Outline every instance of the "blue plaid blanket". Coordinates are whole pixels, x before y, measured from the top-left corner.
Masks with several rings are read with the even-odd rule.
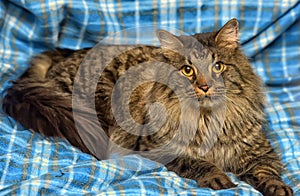
[[[76,49],[93,46],[106,36],[112,33],[139,26],[167,27],[179,29],[187,33],[192,33],[209,31],[221,26],[228,20],[234,17],[240,21],[240,41],[245,52],[251,61],[253,66],[264,82],[269,103],[266,108],[267,117],[270,127],[266,133],[272,144],[281,157],[286,167],[282,175],[283,180],[292,187],[296,195],[300,195],[300,46],[300,2],[296,0],[282,1],[253,1],[247,0],[237,1],[152,0],[135,1],[127,0],[122,1],[84,0],[2,0],[0,6],[0,94],[11,85],[11,81],[19,77],[28,67],[28,61],[32,55],[57,47],[63,48]],[[125,194],[136,195],[254,195],[261,194],[245,183],[235,178],[232,174],[228,174],[238,186],[234,189],[215,191],[204,188],[198,188],[195,181],[181,178],[174,173],[166,170],[164,166],[135,155],[101,161],[81,152],[62,139],[46,138],[38,134],[26,130],[12,119],[0,111],[0,195],[121,195]]]

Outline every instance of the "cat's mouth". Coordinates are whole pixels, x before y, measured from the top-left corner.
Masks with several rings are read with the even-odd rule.
[[[194,91],[190,91],[186,94],[189,95],[186,97],[191,98],[197,100],[201,108],[205,108],[218,107],[218,106],[226,104],[226,99],[225,90],[220,88],[216,88],[216,89],[212,87],[211,89],[210,89],[206,92],[204,92],[200,90],[195,88]]]
[[[214,97],[212,97],[208,95],[200,95],[202,96],[197,95],[199,103],[200,102],[211,102],[213,98]]]
[[[199,95],[197,94],[198,99],[200,106],[200,107],[205,108],[210,107],[214,107],[224,103],[222,98],[223,96],[212,94],[203,94]]]

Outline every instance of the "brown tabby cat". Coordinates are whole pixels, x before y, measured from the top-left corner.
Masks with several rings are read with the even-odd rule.
[[[33,59],[31,68],[8,90],[3,102],[3,110],[26,127],[48,136],[57,136],[66,138],[69,142],[83,151],[100,158],[104,157],[105,151],[124,153],[134,152],[166,164],[167,168],[184,177],[196,180],[199,186],[215,189],[224,189],[236,186],[224,172],[231,172],[254,187],[265,195],[293,195],[292,189],[281,181],[280,172],[283,166],[262,131],[265,120],[263,109],[262,83],[254,73],[247,59],[240,50],[238,42],[238,23],[236,19],[232,19],[216,32],[196,34],[192,36],[177,36],[162,30],[158,31],[158,37],[162,47],[148,46],[102,46],[98,48],[99,52],[89,54],[90,48],[76,51],[60,50],[45,53]],[[102,127],[112,142],[107,150],[108,141],[102,136],[97,136],[101,130],[95,130],[89,116],[93,107],[96,107],[97,117]],[[94,68],[104,62],[105,55],[116,54],[105,68],[99,78],[100,68]],[[80,116],[78,126],[84,131],[78,132],[72,111],[78,112]],[[78,68],[85,58],[95,63],[84,67]],[[83,100],[81,106],[74,104],[74,92],[76,88],[76,99]],[[97,83],[95,89],[89,82],[96,78]],[[82,76],[78,80],[76,73]]]

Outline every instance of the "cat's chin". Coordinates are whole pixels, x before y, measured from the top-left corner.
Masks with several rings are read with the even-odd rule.
[[[220,98],[214,97],[203,96],[198,98],[200,109],[213,109],[221,106],[224,105],[224,104]]]

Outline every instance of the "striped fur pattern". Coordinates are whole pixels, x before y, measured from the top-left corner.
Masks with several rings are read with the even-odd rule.
[[[192,36],[177,36],[165,31],[157,31],[162,47],[146,46],[138,46],[129,49],[114,58],[102,73],[97,84],[95,94],[88,83],[89,77],[77,82],[81,88],[80,96],[84,97],[95,96],[94,101],[98,119],[105,132],[114,143],[126,149],[132,150],[154,160],[163,161],[166,155],[175,155],[166,164],[167,168],[186,178],[195,179],[200,187],[208,187],[214,189],[224,189],[236,186],[224,172],[231,172],[254,187],[265,195],[293,195],[292,189],[281,181],[281,171],[283,167],[278,155],[274,151],[262,130],[265,123],[263,108],[264,104],[262,85],[259,79],[254,73],[247,59],[240,49],[238,42],[238,20],[232,19],[216,32],[196,34]],[[115,150],[113,145],[106,149],[107,141],[100,142],[103,154],[95,153],[93,138],[89,142],[83,141],[96,136],[98,132],[85,125],[88,121],[90,106],[76,108],[80,113],[84,114],[81,127],[85,128],[86,138],[77,132],[72,114],[72,95],[74,82],[79,66],[90,50],[84,49],[76,51],[60,50],[52,52],[47,52],[33,59],[31,68],[8,90],[3,102],[3,110],[20,122],[26,127],[45,135],[63,137],[76,147],[101,159],[107,152]],[[96,56],[90,55],[91,59],[120,50],[121,46],[104,46]],[[153,62],[160,68],[147,69],[139,64]],[[92,66],[81,70],[85,76],[93,76]],[[123,105],[128,105],[130,116],[136,124],[129,120]],[[142,81],[150,81],[133,88],[137,78]],[[165,64],[172,65],[175,71],[171,69]],[[155,150],[164,146],[168,146],[162,150]],[[129,75],[125,73],[135,68]],[[130,95],[128,100],[128,90]]]

